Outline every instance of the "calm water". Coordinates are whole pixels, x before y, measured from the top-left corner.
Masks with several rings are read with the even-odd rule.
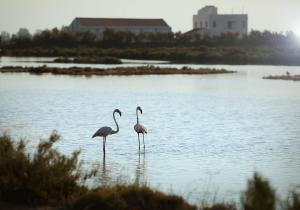
[[[27,74],[0,74],[0,131],[10,131],[12,135],[36,139],[48,137],[53,129],[59,130],[63,140],[57,145],[60,151],[67,154],[76,149],[81,149],[81,156],[88,167],[99,162],[101,182],[110,178],[115,179],[121,176],[128,180],[148,184],[159,189],[180,194],[194,202],[214,196],[221,200],[238,200],[240,191],[246,187],[246,180],[252,176],[254,171],[258,171],[271,180],[277,191],[283,195],[294,186],[300,184],[300,82],[264,80],[260,77],[271,74],[283,74],[287,71],[293,74],[300,74],[300,67],[272,66],[228,66],[215,65],[210,67],[239,71],[235,74],[225,75],[187,76],[180,75],[160,76],[99,77],[61,76],[45,75],[39,76]],[[91,139],[91,135],[100,127],[106,125],[114,127],[112,110],[119,107],[123,115],[118,120],[120,127],[120,133],[109,137],[107,141],[107,151],[105,163],[102,158],[102,139]],[[142,106],[144,112],[140,119],[150,130],[145,139],[147,151],[139,156],[137,138],[132,126],[136,123],[135,109],[137,105]],[[0,59],[0,66],[9,65],[21,65],[34,66],[46,63],[50,66],[63,65],[51,63],[49,58],[4,58]],[[170,66],[181,67],[181,65],[159,64],[161,66]],[[88,65],[108,68],[112,65]],[[147,65],[145,64],[127,63],[122,65]],[[188,65],[194,68],[205,65]],[[31,142],[32,146],[38,142]]]

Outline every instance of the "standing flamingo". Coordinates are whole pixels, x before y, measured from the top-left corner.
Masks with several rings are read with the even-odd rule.
[[[99,137],[103,137],[103,152],[105,156],[105,151],[106,137],[109,135],[115,134],[119,132],[119,127],[117,122],[115,118],[115,113],[118,113],[121,117],[121,111],[119,109],[115,109],[113,112],[113,118],[115,122],[117,129],[115,132],[111,127],[102,127],[98,130],[95,133],[92,137],[93,138],[99,136]]]
[[[134,129],[137,133],[138,134],[139,148],[140,151],[140,141],[139,134],[142,133],[143,135],[143,140],[144,148],[145,150],[144,136],[145,132],[147,135],[148,131],[147,128],[141,124],[139,123],[138,112],[139,110],[142,115],[142,110],[140,106],[139,105],[136,109],[137,123],[134,127]]]

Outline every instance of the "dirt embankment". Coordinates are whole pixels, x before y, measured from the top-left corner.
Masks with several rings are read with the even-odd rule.
[[[0,68],[0,72],[5,73],[23,73],[40,74],[49,73],[57,75],[78,75],[89,76],[96,75],[100,76],[113,75],[119,76],[142,75],[157,75],[180,74],[195,75],[216,74],[235,73],[234,71],[230,71],[223,69],[208,69],[204,68],[198,69],[193,69],[186,67],[180,69],[174,68],[163,68],[151,66],[143,67],[120,67],[108,69],[94,68],[81,68],[77,67],[63,68],[56,68],[44,66],[40,67],[14,67],[9,66]]]

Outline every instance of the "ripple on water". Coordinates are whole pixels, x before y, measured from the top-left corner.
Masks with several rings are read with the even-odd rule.
[[[88,167],[99,166],[100,177],[92,184],[107,182],[122,176],[135,182],[146,183],[166,191],[171,190],[186,195],[192,192],[191,200],[196,201],[208,191],[212,194],[217,191],[220,199],[238,199],[238,194],[245,187],[247,178],[251,177],[254,170],[260,171],[264,176],[268,177],[279,192],[286,193],[291,185],[299,184],[298,176],[300,172],[300,98],[299,83],[276,81],[265,81],[260,78],[265,75],[284,72],[299,73],[299,69],[294,67],[248,66],[216,66],[241,71],[237,74],[222,76],[154,76],[132,77],[94,77],[90,78],[46,75],[42,76],[7,74],[0,74],[0,131],[9,130],[15,136],[26,136],[30,139],[38,139],[31,146],[37,144],[39,139],[48,137],[53,129],[57,129],[62,135],[62,139],[57,146],[64,154],[69,154],[76,149],[80,149],[82,158]],[[91,139],[91,135],[100,127],[105,125],[115,127],[112,117],[113,108],[120,108],[123,114],[118,120],[120,127],[120,133],[108,137],[106,158],[104,163],[102,153],[102,138]],[[144,111],[141,120],[149,129],[149,134],[145,136],[146,152],[139,155],[137,136],[132,127],[136,122],[135,109],[137,105],[141,105]]]

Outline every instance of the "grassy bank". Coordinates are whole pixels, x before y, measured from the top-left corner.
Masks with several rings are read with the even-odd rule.
[[[96,171],[92,170],[88,172],[83,171],[79,156],[80,152],[76,151],[69,157],[58,152],[54,147],[55,143],[60,140],[60,136],[55,132],[47,139],[40,141],[35,151],[28,154],[24,140],[17,141],[13,139],[8,135],[4,134],[0,136],[0,210],[13,209],[29,210],[34,209],[50,209],[57,210],[61,209],[72,210],[96,210],[100,209],[109,210],[117,209],[122,210],[156,210],[160,209],[167,210],[235,210],[239,209],[248,210],[300,210],[300,193],[295,191],[283,200],[277,196],[275,191],[268,181],[255,172],[253,178],[248,181],[246,190],[241,193],[241,203],[218,203],[211,205],[203,205],[195,206],[190,204],[181,197],[176,195],[169,195],[142,185],[127,184],[123,184],[107,186],[98,186],[93,189],[87,188],[84,183],[88,179],[96,175]]]
[[[193,47],[189,46],[184,47],[182,46],[177,46],[173,47],[158,47],[152,48],[148,47],[144,48],[95,48],[90,47],[68,48],[35,48],[13,49],[3,49],[1,53],[4,56],[46,56],[55,57],[59,56],[66,57],[87,57],[91,56],[102,57],[113,57],[127,59],[150,60],[165,60],[174,63],[187,63],[210,64],[252,64],[275,65],[300,65],[300,49],[289,48],[271,47],[266,46],[256,47],[220,46],[216,47],[204,46]]]
[[[113,75],[121,76],[140,75],[156,75],[179,74],[196,75],[213,74],[217,74],[234,73],[234,71],[228,71],[224,69],[193,69],[186,67],[180,69],[174,68],[164,68],[151,66],[143,67],[121,67],[108,69],[92,68],[81,68],[77,67],[65,68],[54,68],[45,66],[39,67],[11,67],[7,66],[9,67],[4,67],[0,68],[0,72],[5,73],[20,73],[24,72],[34,74],[40,74],[49,73],[57,75],[80,75],[89,76],[96,75],[100,76]]]
[[[262,78],[264,79],[279,80],[287,80],[296,81],[300,81],[300,75],[269,75],[271,76],[266,76]]]

